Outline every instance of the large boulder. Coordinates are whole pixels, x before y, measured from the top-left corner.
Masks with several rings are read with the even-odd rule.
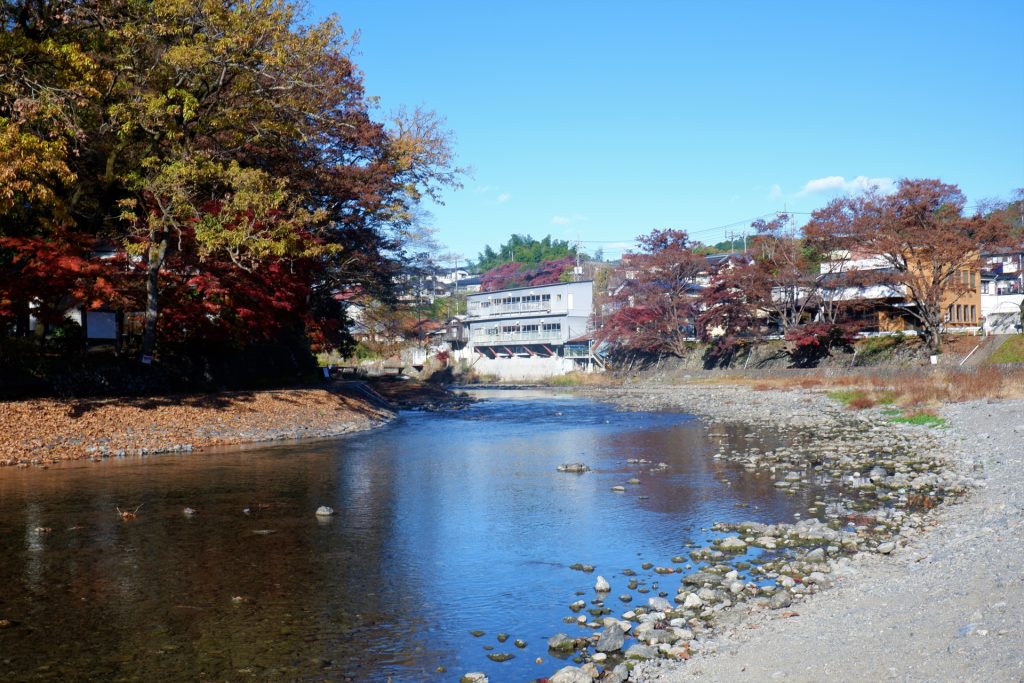
[[[660,597],[649,597],[648,602],[649,606],[656,611],[665,612],[671,611],[672,607],[666,598]]]
[[[659,656],[659,650],[655,647],[639,644],[635,644],[625,651],[625,658],[628,659],[639,660],[654,659]]]
[[[592,683],[593,679],[590,674],[580,668],[571,666],[567,666],[559,670],[548,679],[549,683]]]
[[[621,649],[625,641],[625,633],[617,624],[613,624],[604,629],[600,636],[595,648],[599,652],[613,652]]]

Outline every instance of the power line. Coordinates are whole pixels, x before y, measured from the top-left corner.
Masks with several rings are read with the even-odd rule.
[[[692,230],[685,230],[689,236],[702,235],[742,225],[748,225],[757,220],[779,215],[783,213],[794,214],[798,212],[780,212],[776,211],[759,215],[752,218],[739,220],[723,225]],[[618,244],[627,243],[635,246],[636,238],[629,238],[627,239],[603,240],[577,240],[583,244]],[[621,247],[622,251],[631,247]],[[618,250],[614,248],[611,250]]]

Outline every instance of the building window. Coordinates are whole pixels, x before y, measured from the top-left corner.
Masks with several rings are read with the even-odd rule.
[[[977,321],[976,312],[976,306],[971,304],[970,309],[970,318],[972,323]]]
[[[976,272],[971,270],[970,275],[970,289],[975,291],[976,287]]]

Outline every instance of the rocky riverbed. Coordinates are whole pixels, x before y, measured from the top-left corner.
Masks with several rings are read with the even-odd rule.
[[[549,640],[552,653],[572,654],[575,662],[550,676],[552,683],[582,681],[787,680],[1024,680],[1024,620],[1015,605],[1024,604],[1020,565],[1024,543],[1024,474],[1020,473],[1024,403],[960,404],[943,409],[949,426],[937,429],[894,424],[885,410],[848,411],[819,393],[754,391],[744,387],[694,385],[587,390],[630,409],[681,409],[715,421],[743,422],[751,428],[793,431],[792,445],[772,451],[720,452],[714,456],[773,473],[778,487],[789,492],[814,483],[830,491],[809,508],[805,519],[715,525],[719,538],[705,547],[693,548],[684,567],[666,568],[683,575],[675,587],[666,575],[644,605],[622,605],[603,590],[569,606],[575,614],[586,607],[591,616],[565,617],[580,629]]]

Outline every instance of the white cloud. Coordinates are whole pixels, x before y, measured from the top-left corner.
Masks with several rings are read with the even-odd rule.
[[[474,191],[477,193],[486,193],[488,192],[492,189],[490,185],[486,185],[482,186],[478,186]]]
[[[496,199],[498,203],[504,203],[510,200],[513,196],[509,193],[503,193],[499,194]]]
[[[781,186],[775,183],[771,188],[769,197],[773,200],[780,200],[783,196],[783,192]]]
[[[586,221],[587,217],[581,214],[574,214],[570,216],[558,215],[552,217],[550,222],[555,225],[568,225],[575,222]]]
[[[829,176],[808,181],[796,196],[805,196],[810,194],[833,193],[851,193],[860,192],[875,188],[882,192],[890,192],[896,187],[893,179],[885,177],[871,178],[864,176],[858,176],[849,180],[842,176]]]

